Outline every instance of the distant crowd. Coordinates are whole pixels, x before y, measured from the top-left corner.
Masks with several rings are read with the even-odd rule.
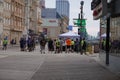
[[[74,52],[84,54],[82,53],[86,54],[86,50],[87,44],[85,38],[81,39],[75,38],[77,39],[66,38],[65,40],[64,38],[52,39],[51,38],[47,39],[45,37],[39,36],[38,38],[32,37],[34,36],[29,36],[27,39],[23,37],[22,36],[19,42],[20,44],[20,50],[23,51],[28,51],[30,52],[35,50],[36,44],[37,42],[37,46],[39,43],[40,47],[40,53],[45,53],[45,49],[46,46],[49,48],[47,48],[46,49],[48,49],[48,51],[52,52],[56,53],[55,54],[64,52],[67,53]],[[3,50],[6,50],[7,49],[7,45],[8,43],[7,39],[4,39],[3,42]],[[12,45],[16,43],[15,42],[13,39],[11,42]]]
[[[45,46],[47,46],[48,51],[54,52],[55,54],[58,53],[62,53],[63,51],[67,53],[74,52],[79,53],[77,52],[81,52],[81,54],[85,53],[86,55],[86,42],[84,38],[80,40],[77,38],[75,40],[68,38],[64,39],[60,38],[56,39],[52,39],[50,38],[48,39],[40,37],[38,38],[38,42],[40,46],[40,51],[41,53],[45,53]],[[36,41],[35,40],[33,37],[29,37],[27,41],[26,40],[26,39],[22,38],[21,37],[20,44],[21,51],[25,51],[28,50],[29,51],[33,51],[35,48]]]
[[[120,40],[112,40],[114,41],[110,41],[109,44],[109,48],[111,53],[120,53]],[[102,50],[106,50],[106,39],[103,39],[102,41],[101,48]]]

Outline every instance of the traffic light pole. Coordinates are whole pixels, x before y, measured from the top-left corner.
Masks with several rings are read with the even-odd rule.
[[[81,25],[80,23],[78,30],[78,34],[80,35],[80,30]],[[78,20],[80,20],[80,12],[78,15]],[[80,36],[80,37],[81,37],[82,36]]]
[[[83,9],[84,1],[82,1],[80,2],[81,6],[80,8],[81,10],[80,12],[81,16],[80,18],[81,20],[80,28],[84,27],[82,26],[83,14]],[[81,32],[80,33],[81,38],[85,37],[84,36],[83,34],[85,33]]]
[[[78,34],[80,35],[80,33],[82,38],[83,36],[83,34],[81,34],[80,29],[82,26],[83,14],[83,9],[84,1],[82,1],[80,2],[81,6],[80,8],[81,10],[78,16],[78,19],[81,20],[78,30]]]
[[[80,7],[81,11],[81,21],[82,21],[83,17],[83,9],[84,1],[81,1],[81,9]],[[82,23],[82,22],[81,22],[81,23]]]

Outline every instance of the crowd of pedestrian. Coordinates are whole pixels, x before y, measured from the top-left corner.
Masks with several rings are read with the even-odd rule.
[[[21,38],[19,42],[20,42],[20,47],[21,51],[29,51],[30,52],[34,50],[35,48],[35,38],[31,36],[29,36],[27,40],[26,38],[22,37]]]
[[[85,38],[84,38],[80,40],[77,38],[76,39],[76,40],[69,38],[63,39],[61,38],[52,40],[51,37],[48,41],[48,51],[54,51],[56,53],[62,53],[64,51],[66,53],[74,52],[79,53],[79,51],[82,55],[83,53],[86,54],[86,48],[87,46]]]
[[[64,52],[67,53],[74,52],[79,53],[79,51],[82,55],[83,53],[86,54],[86,47],[87,47],[85,38],[84,38],[80,40],[77,38],[75,40],[70,38],[62,39],[63,38],[54,39],[50,39],[52,38],[47,39],[41,36],[38,37],[38,42],[40,46],[40,53],[43,54],[41,53],[45,54],[45,48],[47,44],[48,49],[47,47],[48,51],[52,52],[56,53],[55,54]],[[21,38],[20,41],[20,45],[21,51],[27,51],[28,49],[29,52],[34,50],[35,48],[35,43],[36,45],[35,41],[35,38],[33,37],[29,37],[27,41],[26,42],[26,38]]]
[[[22,51],[26,51],[30,52],[35,50],[36,42],[37,39],[38,42],[37,43],[40,43],[36,45],[40,45],[40,53],[43,54],[41,53],[45,54],[46,50],[45,52],[45,49],[46,45],[48,48],[46,48],[47,49],[48,49],[47,51],[55,53],[55,54],[64,52],[67,53],[71,53],[69,52],[73,53],[74,52],[84,54],[82,53],[86,54],[86,50],[87,44],[86,46],[86,41],[83,37],[83,39],[77,39],[79,38],[74,39],[68,38],[64,39],[66,38],[60,38],[56,39],[48,38],[48,39],[46,38],[42,35],[38,36],[37,38],[33,36],[30,36],[26,39],[25,37],[21,37],[19,41],[20,46],[20,50]],[[6,50],[7,49],[8,41],[6,38],[4,38],[3,43],[3,50]],[[10,43],[13,45],[14,44],[16,44],[16,41],[12,39]]]
[[[113,40],[109,42],[109,45],[110,53],[120,53],[120,40]],[[106,51],[106,39],[104,39],[103,38],[102,43],[101,49],[105,51]]]

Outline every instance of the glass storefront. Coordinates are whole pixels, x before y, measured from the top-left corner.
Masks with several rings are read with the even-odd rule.
[[[110,49],[110,55],[115,56],[119,56],[120,58],[120,17],[114,17],[116,18],[111,18],[110,21],[110,43],[109,41]],[[102,34],[100,40],[101,38],[100,42],[101,46],[100,44],[100,49],[102,53],[105,53],[107,43],[106,45],[106,30],[100,32],[105,34]],[[103,22],[105,23],[100,26],[104,26],[106,25],[106,22]],[[100,27],[102,28],[104,27]]]
[[[111,18],[110,31],[111,34],[110,39],[110,53],[111,55],[120,56],[120,17],[115,17],[117,18]]]

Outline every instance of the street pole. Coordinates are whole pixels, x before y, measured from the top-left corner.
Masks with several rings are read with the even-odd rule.
[[[81,6],[80,8],[81,10],[80,15],[81,13],[81,17],[80,20],[81,18],[81,23],[80,27],[82,28],[84,26],[82,26],[83,14],[83,9],[84,1],[82,1],[80,2]],[[82,38],[84,37],[84,33],[82,32],[80,32],[81,39]]]
[[[30,12],[29,14],[30,8],[29,9],[30,5],[30,4],[29,0],[26,0],[25,5],[25,27],[26,25],[25,29],[24,33],[25,32],[26,41],[28,39],[29,33],[29,22]]]
[[[80,5],[81,3],[81,21],[82,23],[83,15],[83,9],[84,1],[81,1]],[[81,24],[81,26],[82,26],[82,25]]]
[[[109,65],[109,54],[110,42],[110,17],[107,18],[107,23],[106,36],[106,65]]]
[[[78,20],[80,20],[81,21],[79,25],[77,26],[79,27],[78,30],[78,34],[80,35],[80,39],[83,38],[83,32],[81,32],[81,28],[84,26],[82,26],[83,14],[83,9],[84,1],[81,1],[80,4],[81,5],[80,8],[81,9],[79,14],[78,15]]]

